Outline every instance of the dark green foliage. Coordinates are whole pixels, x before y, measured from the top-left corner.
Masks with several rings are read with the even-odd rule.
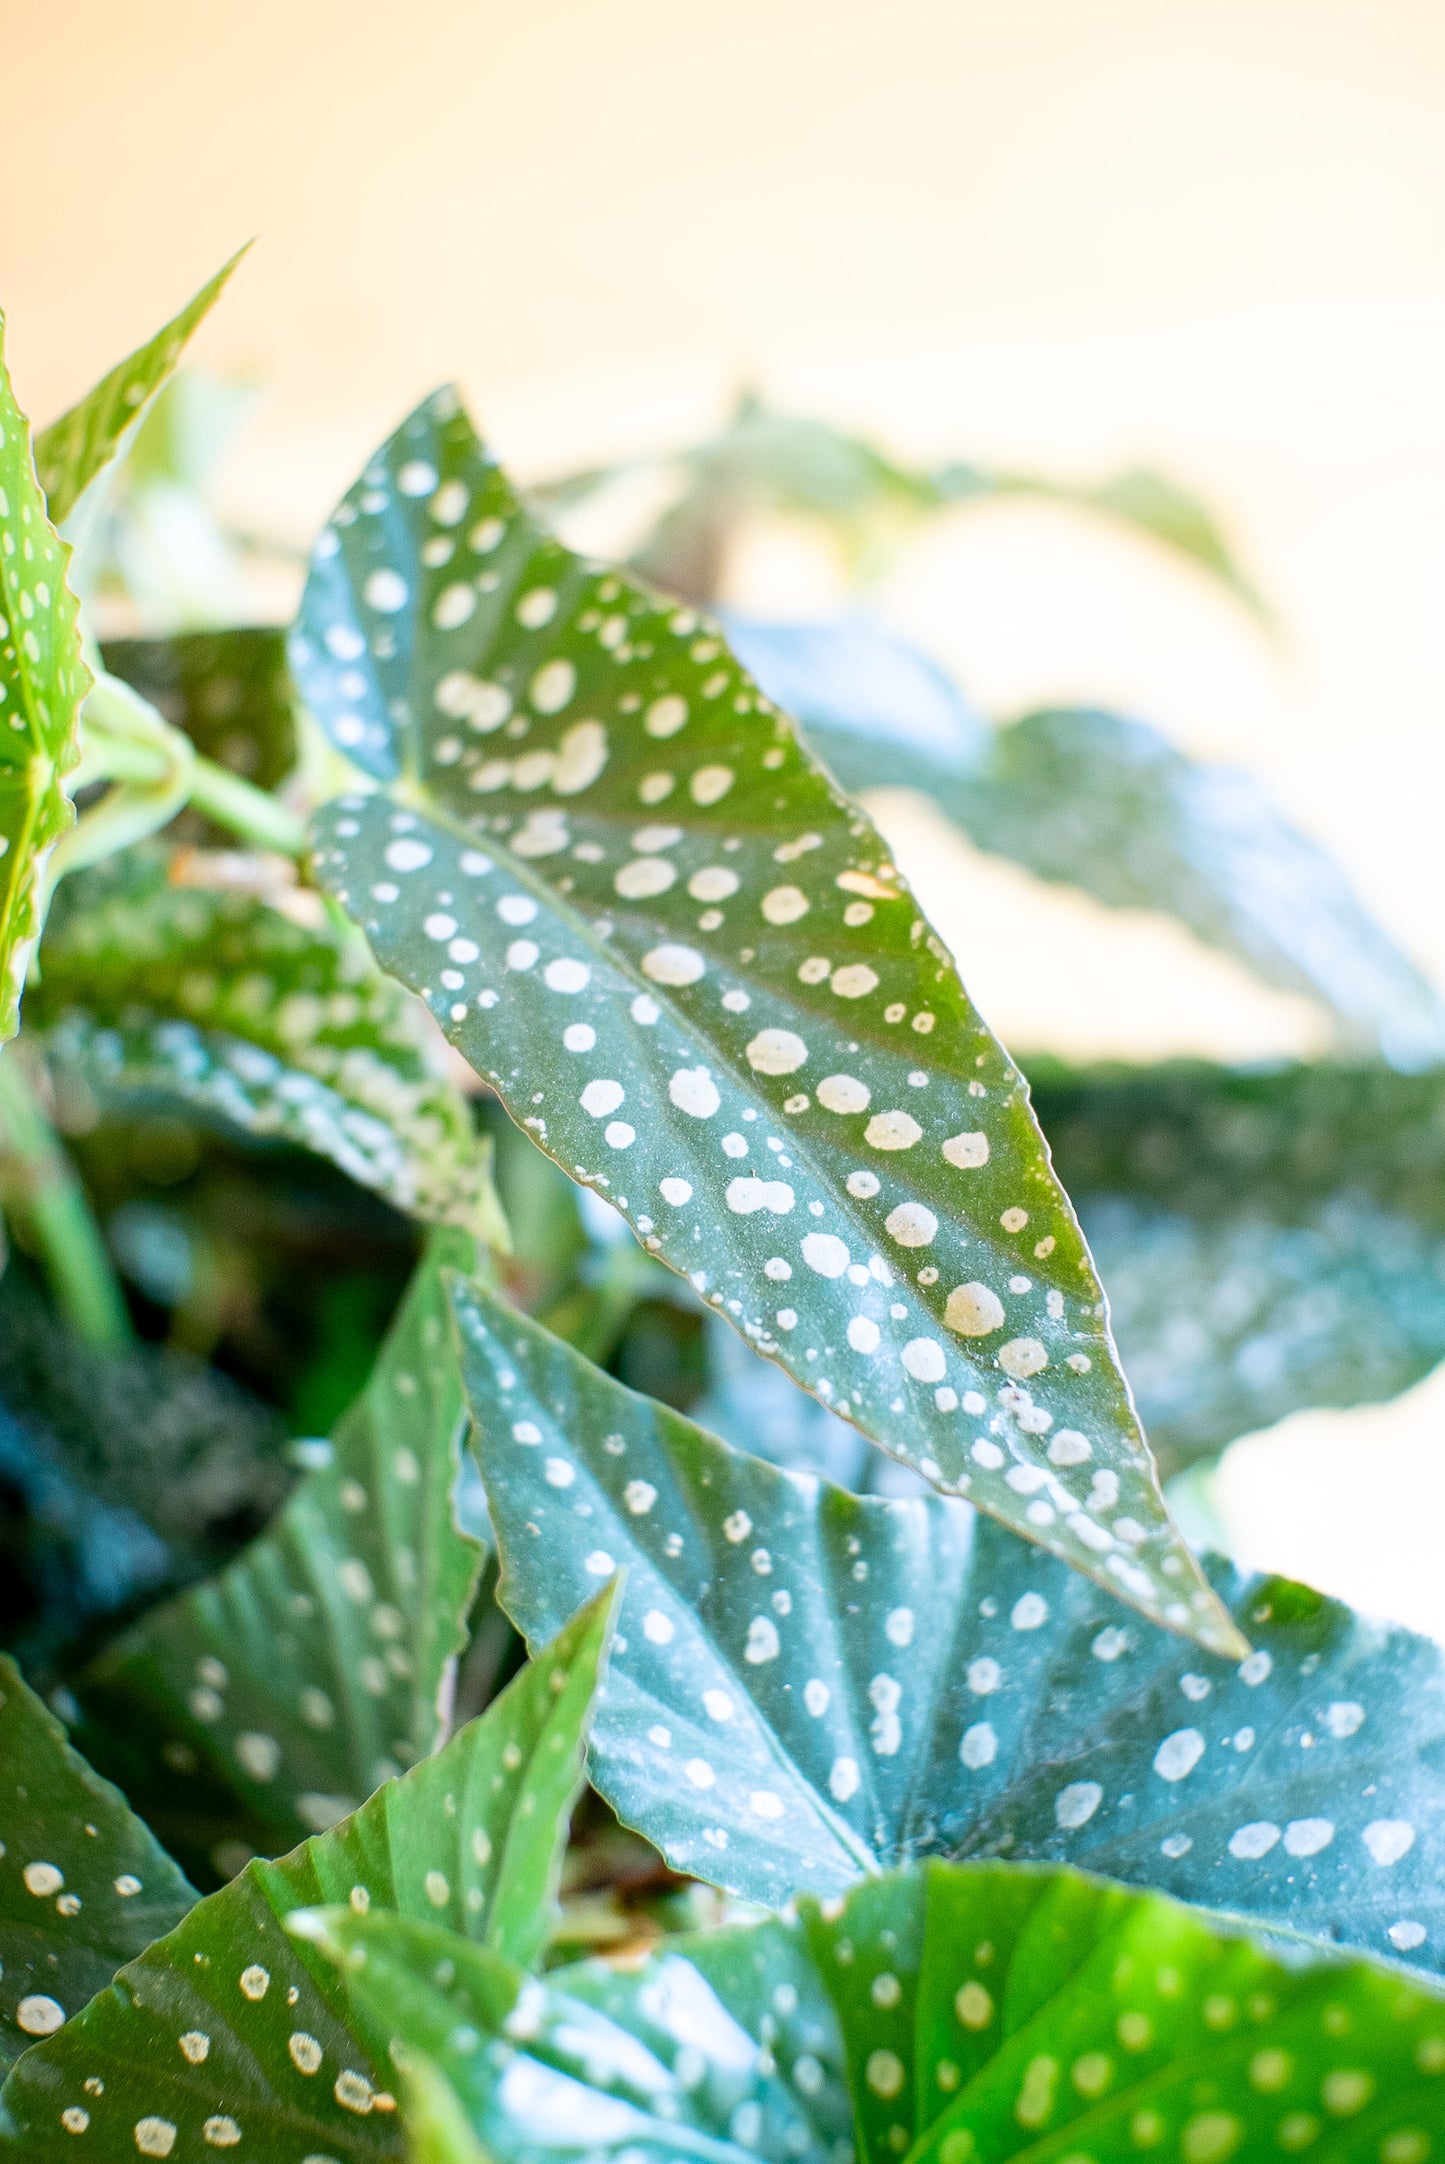
[[[232,1875],[252,1853],[277,1854],[354,1810],[373,1789],[434,1749],[449,1731],[456,1672],[478,1583],[483,1551],[457,1524],[455,1499],[464,1411],[440,1273],[444,1264],[475,1268],[476,1248],[464,1233],[438,1233],[386,1340],[367,1388],[328,1443],[308,1446],[313,1467],[276,1521],[221,1576],[152,1613],[74,1681],[81,1745],[126,1791],[196,1878]]]
[[[201,1360],[151,1344],[109,1353],[86,1347],[53,1316],[23,1264],[13,1258],[0,1285],[0,1635],[35,1678],[48,1680],[137,1609],[223,1566],[283,1501],[293,1478],[283,1460],[284,1432],[276,1414]]]
[[[11,1661],[0,1654],[0,2072],[36,2039],[50,2035],[109,1981],[116,1969],[174,1926],[196,1899],[192,1888],[117,1792],[72,1751],[57,1720],[29,1690]]]
[[[397,2156],[401,2146],[378,2037],[348,2023],[339,1979],[318,1948],[285,1932],[284,1921],[296,1908],[337,1901],[447,1924],[512,1961],[532,1960],[547,1929],[570,1806],[580,1781],[584,1729],[606,1650],[612,1595],[605,1590],[478,1721],[339,1825],[275,1863],[255,1861],[231,1884],[197,1904],[177,1930],[151,1947],[59,2034],[27,2055],[0,2097],[0,2148],[31,2163],[74,2155],[74,2134],[88,2132],[87,2156],[196,2156],[243,2141],[268,2164],[296,2164],[319,2153],[351,2159]]]

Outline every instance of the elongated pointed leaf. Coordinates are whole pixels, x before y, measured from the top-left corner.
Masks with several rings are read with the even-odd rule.
[[[777,1908],[801,1887],[830,1895],[877,1868],[929,1854],[1061,1858],[1259,1919],[1445,1970],[1445,1658],[1431,1641],[1359,1617],[1303,1587],[1210,1565],[1213,1584],[1258,1648],[1240,1665],[1197,1653],[1149,1625],[1121,1621],[1088,1581],[944,1498],[866,1499],[738,1454],[666,1408],[627,1391],[477,1287],[455,1287],[467,1390],[503,1571],[499,1597],[531,1643],[541,1643],[605,1568],[628,1570],[617,1652],[593,1741],[593,1784],[678,1867]],[[1066,1463],[1054,1477],[1078,1491],[1108,1471]]]
[[[12,1662],[0,1654],[0,2072],[37,2038],[49,2035],[155,1938],[174,1927],[197,1897],[182,1874],[118,1791],[99,1777],[68,1744],[60,1724],[29,1689]]]
[[[316,875],[362,925],[381,963],[422,994],[447,1033],[548,1153],[624,1213],[650,1251],[682,1273],[766,1355],[925,1477],[975,1500],[1173,1627],[1225,1645],[1235,1637],[1169,1520],[1110,1340],[1101,1292],[1012,1064],[981,1021],[864,818],[840,797],[705,624],[574,558],[526,515],[449,393],[438,394],[391,438],[319,542],[291,655],[298,684],[334,740],[392,792],[338,798],[316,820]],[[971,1423],[987,1406],[1025,1459],[1043,1468],[1049,1431],[1078,1432],[1116,1477],[1128,1542],[1084,1509],[1037,1524],[1014,1489],[970,1452]]]
[[[1370,916],[1336,862],[1285,819],[1257,782],[1243,771],[1192,762],[1147,724],[1090,709],[1042,710],[990,731],[929,661],[861,618],[829,625],[756,623],[729,616],[728,637],[769,695],[795,715],[837,779],[850,790],[909,785],[927,796],[982,849],[1022,864],[1039,877],[1079,887],[1110,907],[1162,909],[1207,943],[1237,956],[1271,984],[1321,1000],[1352,1037],[1372,1042],[1400,1068],[1420,1068],[1445,1056],[1445,1003],[1417,966]]]
[[[441,1275],[444,1266],[476,1267],[476,1247],[466,1235],[452,1229],[434,1235],[362,1393],[274,1524],[220,1575],[150,1613],[76,1680],[82,1748],[117,1779],[196,1874],[234,1871],[252,1851],[274,1855],[352,1811],[379,1785],[436,1748],[448,1733],[455,1675],[484,1551],[456,1522],[454,1500],[465,1415]]]
[[[164,328],[101,379],[78,403],[37,435],[36,466],[52,519],[58,526],[67,519],[86,488],[122,446],[149,401],[170,376],[192,334],[211,309],[245,251],[243,247]]]
[[[0,1043],[15,1034],[25,973],[40,925],[39,898],[44,866],[57,840],[75,821],[62,777],[76,763],[79,712],[91,679],[82,657],[76,603],[66,583],[69,553],[50,523],[33,461],[28,423],[16,403],[3,358],[4,318],[0,315]]]
[[[299,2164],[310,2156],[366,2161],[400,2154],[389,2067],[349,2020],[332,1964],[308,1941],[288,1935],[283,1920],[295,1910],[339,1901],[439,1922],[511,1960],[530,1958],[546,1929],[570,1810],[579,1785],[584,1730],[606,1649],[613,1595],[607,1588],[479,1719],[468,1725],[442,1752],[390,1783],[353,1816],[276,1863],[253,1861],[237,1880],[205,1899],[50,2041],[23,2057],[0,2097],[0,2154],[12,2148],[30,2164],[75,2156],[74,2134],[86,2132],[85,2154],[101,2164],[142,2155],[191,2160],[235,2146],[269,2164]]]
[[[43,979],[30,1013],[51,1058],[104,1104],[169,1098],[245,1133],[288,1141],[313,1150],[412,1215],[494,1231],[498,1220],[486,1159],[464,1098],[446,1077],[424,1015],[370,961],[361,944],[316,909],[302,920],[245,891],[173,885],[164,853],[137,850],[69,879],[60,889],[46,936]]]
[[[1181,1062],[1154,1068],[1075,1069],[1029,1061],[1038,1108],[1110,1288],[1113,1318],[1155,1449],[1168,1473],[1302,1407],[1386,1400],[1445,1359],[1445,1083],[1439,1071],[1405,1076],[1380,1065],[1322,1064],[1250,1071]]]
[[[1303,2150],[1341,2164],[1424,2164],[1445,2109],[1445,2007],[1438,1992],[1316,1948],[1268,1948],[1237,1935],[1226,1921],[1057,1869],[934,1866],[866,1887],[825,1915],[681,1940],[630,1975],[593,1963],[526,1984],[445,1934],[389,1916],[335,1913],[324,1920],[325,1938],[366,2015],[444,2076],[488,2153],[502,2161],[610,2157],[833,2160],[856,2153],[869,2164],[907,2156],[940,2164],[1157,2155],[1173,2164],[1264,2164]],[[844,2080],[855,2105],[852,2129],[838,2108]]]

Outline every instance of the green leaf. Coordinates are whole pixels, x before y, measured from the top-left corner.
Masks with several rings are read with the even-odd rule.
[[[166,638],[112,640],[101,648],[105,666],[153,704],[169,724],[184,731],[200,753],[263,790],[274,790],[290,773],[298,757],[293,697],[286,665],[284,632],[269,625],[217,631],[188,631]]]
[[[729,639],[771,697],[798,717],[815,749],[846,789],[907,785],[923,793],[980,848],[1023,865],[1040,878],[1079,887],[1110,907],[1163,909],[1205,942],[1236,956],[1271,984],[1321,1000],[1352,1038],[1374,1043],[1397,1066],[1419,1069],[1445,1056],[1445,1005],[1421,971],[1370,916],[1334,860],[1284,819],[1254,778],[1238,770],[1192,762],[1147,724],[1088,709],[1043,710],[990,730],[927,659],[863,619],[829,624],[759,623],[728,617]]]
[[[317,897],[281,889],[270,899],[239,889],[172,885],[166,855],[137,849],[66,881],[57,895],[45,941],[43,977],[29,1012],[51,1060],[105,1105],[168,1098],[249,1134],[296,1143],[330,1159],[352,1178],[415,1216],[496,1232],[499,1221],[487,1164],[466,1100],[442,1071],[443,1054],[417,1005],[374,967],[361,942],[328,916]]]
[[[1188,490],[1152,469],[1130,468],[1098,484],[1073,484],[1033,473],[955,461],[931,470],[906,466],[867,441],[820,420],[777,412],[746,393],[719,434],[671,460],[631,462],[676,468],[679,492],[631,559],[637,573],[665,590],[706,605],[719,599],[731,536],[746,519],[781,514],[819,518],[835,530],[860,568],[926,517],[949,508],[1018,496],[1037,497],[1104,514],[1170,551],[1221,583],[1259,617],[1269,614],[1208,508]],[[561,506],[583,498],[632,466],[576,475],[541,492],[545,501]]]
[[[36,436],[35,464],[52,519],[58,526],[68,518],[87,486],[119,452],[149,401],[170,376],[192,334],[208,314],[247,249],[242,248],[163,329],[100,380],[85,397]]]
[[[383,1782],[435,1749],[449,1731],[455,1678],[484,1552],[456,1523],[453,1501],[465,1415],[441,1273],[444,1266],[476,1267],[476,1250],[468,1236],[449,1228],[433,1236],[361,1396],[340,1420],[330,1443],[309,1446],[318,1461],[271,1526],[221,1574],[150,1613],[73,1682],[84,1719],[77,1738],[97,1764],[114,1776],[193,1872],[229,1875],[253,1852],[275,1855],[344,1816]]]
[[[1169,1519],[1111,1342],[1100,1289],[1012,1063],[984,1026],[865,818],[835,791],[705,623],[576,558],[535,526],[447,391],[427,402],[385,445],[318,544],[291,656],[299,687],[326,729],[387,792],[337,798],[315,820],[317,878],[362,925],[381,963],[421,994],[453,1041],[549,1155],[621,1210],[649,1250],[682,1274],[763,1353],[926,1478],[969,1497],[1179,1630],[1228,1645],[1235,1639]],[[1049,1429],[1081,1433],[1115,1476],[1140,1537],[1127,1546],[1083,1510],[1041,1529],[1006,1482],[969,1457],[969,1421],[985,1402],[1000,1407],[1018,1452],[1042,1466]]]
[[[0,2072],[37,2038],[48,2035],[107,1983],[118,1968],[178,1922],[197,1897],[177,1867],[111,1784],[103,1780],[70,1748],[60,1725],[27,1686],[10,1658],[0,1654],[0,2004]]]
[[[1175,2164],[1263,2164],[1300,2151],[1341,2164],[1425,2164],[1444,2109],[1445,2009],[1439,1995],[1369,1963],[1340,1961],[1319,1948],[1251,1943],[1226,1921],[1060,1870],[938,1865],[888,1878],[788,1927],[772,1924],[680,1940],[630,1975],[592,1963],[525,1983],[446,1934],[388,1916],[333,1912],[321,1926],[357,2002],[407,2061],[417,2052],[447,2078],[487,2152],[501,2160],[581,2157],[833,2160],[854,2155],[879,2164],[907,2155],[919,2164],[977,2164],[1087,2157],[1105,2164],[1150,2153]],[[851,2091],[853,2126],[840,2106],[843,2081]]]
[[[338,1908],[304,1921],[340,1968],[360,2020],[390,2043],[394,2061],[435,2066],[489,2157],[625,2156],[658,2164],[689,2158],[732,2164],[755,2158],[838,2164],[852,2155],[849,2103],[836,2017],[800,1931],[769,1923],[681,1939],[633,1973],[617,1973],[600,1962],[554,1972],[540,1983],[436,1927],[373,1914],[359,1919]]]
[[[74,823],[74,811],[61,779],[78,759],[78,715],[91,679],[82,657],[76,602],[66,583],[69,553],[50,523],[32,459],[29,425],[16,403],[3,359],[4,318],[0,315],[0,1044],[16,1033],[22,989],[33,946],[41,927],[40,900],[45,864],[57,840]]]
[[[605,1572],[627,1569],[616,1651],[592,1743],[593,1784],[674,1866],[778,1908],[800,1888],[833,1895],[867,1872],[929,1854],[1061,1858],[1275,1924],[1445,1969],[1445,1657],[1431,1641],[1365,1619],[1305,1588],[1209,1565],[1218,1594],[1258,1648],[1239,1666],[1200,1652],[1115,1610],[1085,1579],[946,1498],[867,1499],[736,1453],[667,1408],[629,1392],[478,1287],[454,1285],[466,1388],[503,1571],[498,1596],[530,1643],[541,1643]],[[1032,1495],[1045,1508],[1109,1475],[1066,1454]]]
[[[546,1929],[570,1808],[580,1784],[583,1734],[606,1649],[614,1591],[609,1587],[449,1746],[379,1792],[355,1815],[277,1863],[255,1861],[232,1883],[196,1905],[179,1928],[150,1948],[50,2041],[25,2054],[0,2096],[0,2153],[13,2144],[28,2164],[75,2156],[74,2133],[89,2132],[85,2155],[98,2161],[172,2155],[185,2161],[238,2145],[267,2164],[298,2164],[310,2157],[362,2160],[398,2156],[400,2145],[380,2056],[349,2022],[335,1970],[318,1948],[283,1928],[292,1911],[338,1902],[441,1922],[512,1961],[531,1956]]]
[[[1427,1374],[1445,1355],[1445,1085],[1439,1071],[1407,1076],[1382,1066],[1330,1063],[1239,1071],[1197,1063],[1075,1069],[1032,1058],[1028,1063],[1039,1112],[1110,1289],[1111,1314],[1154,1449],[1167,1474],[1305,1406],[1350,1406],[1387,1399]]]

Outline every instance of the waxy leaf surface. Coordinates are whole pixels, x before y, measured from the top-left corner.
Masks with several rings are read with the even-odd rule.
[[[77,2155],[75,2135],[86,2133],[85,2156],[107,2161],[150,2156],[189,2160],[236,2147],[271,2164],[398,2157],[402,2148],[389,2086],[395,2071],[349,2020],[340,1980],[318,1948],[284,1929],[294,1910],[341,1902],[443,1923],[516,1963],[532,1959],[548,1926],[570,1811],[580,1783],[584,1732],[609,1633],[612,1590],[605,1589],[483,1714],[437,1754],[378,1792],[359,1812],[278,1862],[255,1861],[131,1965],[57,2036],[24,2056],[0,2097],[0,2151],[34,2163]]]
[[[15,1034],[28,960],[41,927],[40,900],[45,864],[57,840],[75,821],[62,777],[77,761],[79,712],[92,678],[82,658],[77,606],[66,582],[69,552],[51,525],[35,470],[28,423],[16,403],[3,358],[4,318],[0,315],[0,1043]]]
[[[935,1864],[863,1887],[824,1914],[679,1940],[629,1974],[593,1962],[529,1983],[443,1933],[390,1916],[334,1913],[322,1925],[357,2002],[377,2026],[444,2076],[487,2153],[501,2160],[704,2157],[725,2164],[748,2158],[975,2164],[1084,2157],[1106,2164],[1153,2154],[1168,2164],[1268,2164],[1302,2150],[1336,2164],[1426,2164],[1445,2108],[1445,2009],[1438,1990],[1321,1949],[1252,1943],[1224,1920],[1059,1869]]]
[[[465,1099],[440,1070],[444,1055],[415,1004],[374,966],[359,940],[331,923],[313,897],[278,892],[280,906],[247,891],[173,884],[165,855],[137,849],[64,882],[46,932],[43,979],[30,1013],[51,1058],[104,1104],[168,1098],[242,1132],[308,1147],[410,1214],[490,1230],[497,1223],[486,1160]]]
[[[527,515],[448,392],[422,407],[383,448],[319,541],[291,654],[298,686],[334,740],[385,789],[336,799],[315,820],[316,876],[363,927],[380,962],[423,996],[452,1040],[550,1156],[622,1211],[643,1242],[794,1378],[931,1481],[975,1500],[1148,1613],[1209,1643],[1240,1644],[1168,1517],[1110,1340],[1102,1295],[1066,1197],[1053,1177],[1020,1075],[979,1018],[868,823],[832,786],[705,622],[570,554]],[[971,1423],[986,1409],[1022,1460],[1044,1469],[1049,1434],[1079,1435],[1116,1480],[1117,1523],[1076,1508],[1041,1527],[1015,1489],[969,1454]]]
[[[38,2038],[48,2036],[110,1981],[117,1969],[178,1922],[197,1898],[182,1873],[119,1793],[72,1750],[58,1721],[32,1692],[8,1657],[0,1655],[0,2071]]]
[[[617,1649],[593,1738],[593,1784],[678,1867],[777,1908],[800,1888],[833,1895],[867,1872],[930,1854],[1064,1859],[1205,1904],[1445,1970],[1445,1659],[1437,1646],[1286,1581],[1245,1576],[1214,1559],[1212,1582],[1257,1648],[1241,1665],[1205,1654],[1118,1612],[1082,1577],[946,1498],[864,1498],[737,1453],[667,1408],[626,1390],[479,1288],[455,1285],[465,1381],[503,1572],[498,1596],[531,1643],[541,1643],[606,1571],[627,1569]],[[1052,1474],[1074,1491],[1112,1476],[1085,1462]]]
[[[36,437],[35,462],[53,522],[59,526],[67,519],[88,485],[116,455],[147,404],[171,374],[190,337],[216,301],[245,250],[233,257],[162,330],[108,373],[78,402]]]
[[[274,1855],[348,1814],[379,1785],[436,1748],[448,1732],[455,1673],[483,1560],[481,1548],[456,1523],[454,1501],[465,1412],[441,1276],[443,1266],[476,1267],[475,1245],[450,1228],[434,1234],[361,1396],[340,1420],[331,1441],[309,1446],[318,1459],[274,1523],[221,1574],[152,1612],[89,1667],[73,1685],[83,1713],[81,1746],[116,1779],[194,1872],[229,1875],[251,1851]]]

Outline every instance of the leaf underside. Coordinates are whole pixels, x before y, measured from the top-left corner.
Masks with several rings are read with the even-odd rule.
[[[1438,1646],[1283,1580],[1247,1576],[1214,1558],[1211,1581],[1258,1649],[1237,1666],[1119,1614],[1079,1575],[945,1498],[866,1499],[733,1451],[667,1408],[628,1391],[481,1289],[455,1284],[464,1378],[503,1571],[499,1598],[532,1644],[542,1642],[605,1570],[627,1569],[616,1652],[593,1736],[593,1784],[677,1866],[776,1909],[801,1888],[834,1895],[865,1873],[930,1855],[1061,1859],[1269,1923],[1445,1971],[1445,1666]]]
[[[0,1654],[0,2070],[106,1986],[118,1967],[175,1926],[197,1898],[180,1871],[120,1795],[71,1749],[58,1722],[27,1686],[9,1658]]]
[[[422,994],[446,1032],[548,1154],[622,1211],[648,1249],[681,1273],[764,1354],[929,1480],[970,1498],[1174,1628],[1243,1650],[1169,1520],[1109,1337],[1103,1298],[1066,1197],[1053,1177],[1021,1078],[967,1000],[948,955],[918,916],[871,826],[832,786],[705,623],[574,557],[527,516],[448,392],[421,408],[384,447],[319,542],[291,654],[299,688],[336,743],[390,792],[336,799],[315,821],[316,876],[362,925],[381,963]],[[1061,1431],[1082,1437],[1119,1482],[1112,1521],[1060,1507],[1045,1529],[1004,1475],[1006,1460],[1050,1483]],[[970,1450],[983,1415],[1002,1444],[991,1464]]]
[[[11,2146],[31,2164],[76,2156],[74,2135],[87,2132],[86,2156],[130,2160],[137,2154],[192,2159],[237,2146],[268,2164],[298,2164],[318,2156],[358,2161],[397,2157],[402,2146],[379,2039],[357,2034],[334,1970],[318,1949],[286,1932],[283,1920],[295,1910],[340,1902],[441,1922],[514,1962],[532,1959],[548,1924],[570,1806],[580,1783],[583,1733],[605,1652],[613,1595],[607,1588],[491,1706],[440,1752],[379,1792],[353,1816],[278,1862],[255,1861],[232,1883],[197,1904],[178,1928],[142,1955],[61,2032],[23,2057],[0,2096],[0,2152]]]
[[[1152,2154],[1171,2164],[1261,2164],[1303,2150],[1338,2164],[1425,2164],[1445,2105],[1445,2008],[1437,1994],[1372,1965],[1249,1942],[1220,1920],[1058,1869],[935,1865],[860,1888],[829,1912],[681,1940],[625,1974],[594,1961],[529,1983],[436,1930],[379,1914],[327,1918],[329,1942],[367,2016],[447,2078],[485,2153],[505,2161],[592,2157],[745,2159],[986,2164],[1083,2157],[1105,2164]]]
[[[321,1464],[308,1473],[276,1521],[219,1576],[150,1612],[72,1684],[83,1715],[76,1740],[115,1779],[198,1877],[235,1872],[252,1852],[275,1856],[354,1810],[376,1787],[436,1748],[448,1732],[454,1677],[484,1556],[453,1517],[464,1411],[441,1275],[444,1266],[476,1268],[476,1245],[458,1230],[435,1233],[360,1397],[339,1422]]]
[[[57,840],[75,820],[62,778],[76,760],[79,711],[91,680],[82,657],[76,602],[66,583],[69,553],[49,521],[33,461],[28,423],[15,401],[3,358],[3,320],[0,316],[0,1043],[15,1034],[26,969],[40,927],[39,896],[45,863]]]
[[[172,884],[175,863],[158,850],[133,850],[63,884],[46,930],[43,977],[28,1012],[56,1065],[103,1104],[169,1099],[241,1132],[305,1146],[409,1214],[481,1228],[496,1220],[487,1162],[464,1098],[442,1074],[427,1021],[410,998],[377,970],[358,940],[333,926],[311,896],[281,896],[293,914],[245,891]]]

